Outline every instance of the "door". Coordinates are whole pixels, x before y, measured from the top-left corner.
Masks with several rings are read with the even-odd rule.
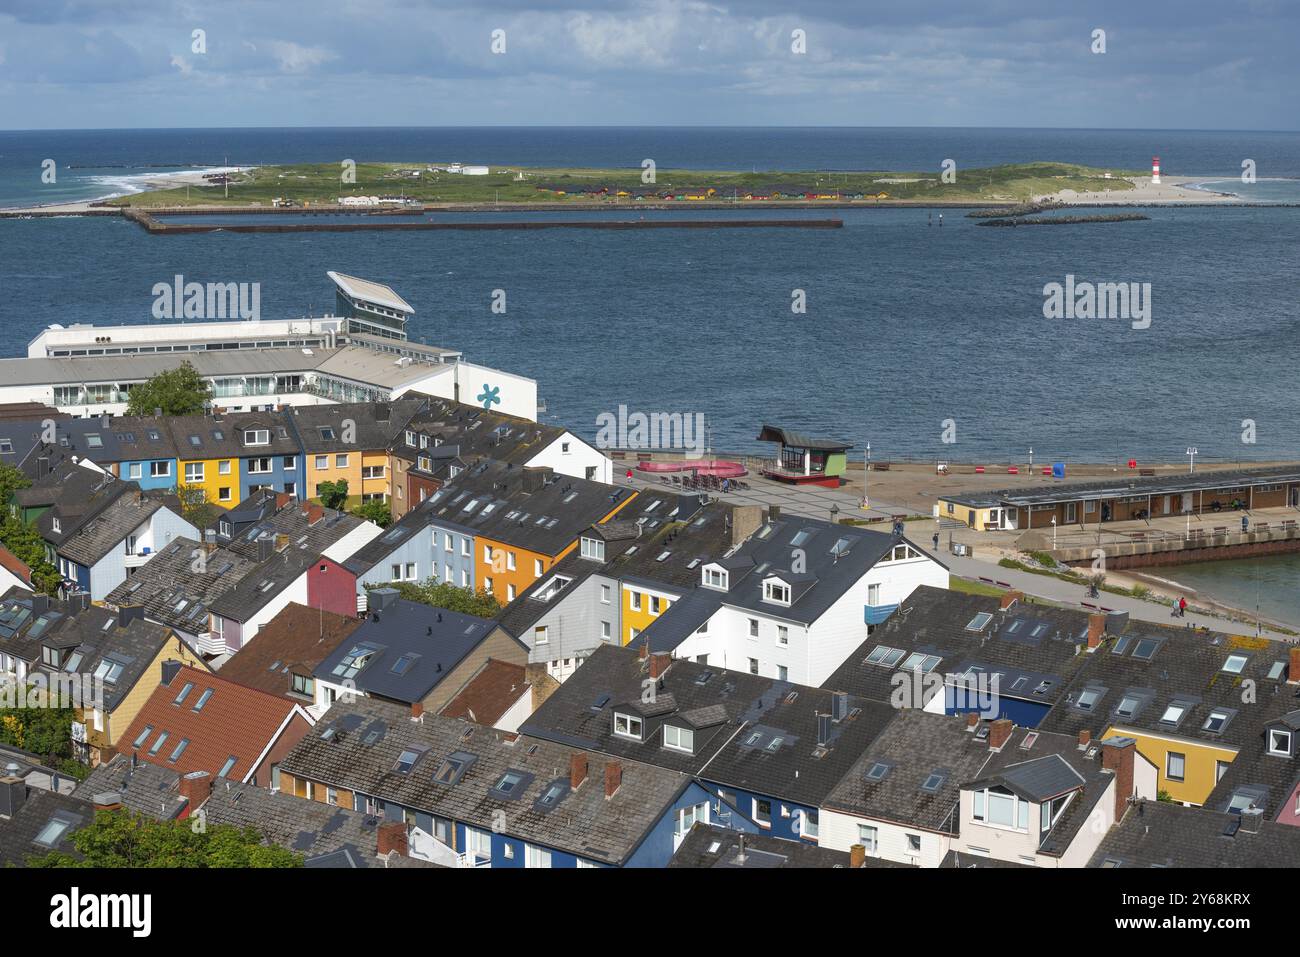
[[[1191,512],[1193,508],[1193,493],[1188,492],[1182,494],[1182,502],[1181,513],[1185,514]]]

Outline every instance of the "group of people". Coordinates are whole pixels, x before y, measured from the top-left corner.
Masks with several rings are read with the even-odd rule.
[[[1171,600],[1171,617],[1185,617],[1186,613],[1187,601],[1184,595],[1175,600]]]

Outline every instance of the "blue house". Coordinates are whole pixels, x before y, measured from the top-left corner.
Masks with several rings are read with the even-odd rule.
[[[488,727],[423,713],[372,698],[354,698],[350,703],[340,699],[280,763],[280,786],[298,796],[360,810],[408,825],[410,854],[450,866],[524,868],[664,867],[695,822],[730,823],[747,830],[754,829],[689,775],[637,762],[629,762],[578,747],[507,734]]]

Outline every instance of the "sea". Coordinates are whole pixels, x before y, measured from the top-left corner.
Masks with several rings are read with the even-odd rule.
[[[415,307],[411,338],[463,350],[468,360],[534,377],[547,406],[543,417],[594,438],[598,415],[618,410],[704,414],[713,448],[739,454],[769,453],[755,438],[764,422],[842,438],[874,458],[994,463],[1026,460],[1103,463],[1183,461],[1194,446],[1198,461],[1249,462],[1300,458],[1300,391],[1295,387],[1300,346],[1300,207],[1273,206],[1149,208],[1147,221],[997,229],[981,227],[958,209],[821,210],[797,215],[842,218],[843,229],[583,230],[151,235],[116,217],[0,220],[0,318],[11,356],[47,324],[149,322],[155,282],[258,282],[264,318],[296,317],[332,309],[331,269],[388,283]],[[1195,176],[1197,185],[1259,203],[1300,204],[1300,132],[1117,130],[779,128],[441,128],[437,129],[254,129],[0,132],[0,207],[88,199],[138,190],[146,178],[187,169],[299,162],[378,161],[639,168],[646,157],[666,168],[782,170],[938,170],[946,158],[958,169],[1041,159],[1144,170],[1158,154],[1165,176]],[[1044,318],[1045,287],[1081,282],[1134,284],[1150,298],[1150,325],[1123,318]],[[1300,620],[1300,566],[1278,561],[1292,620]],[[1254,160],[1257,182],[1241,183],[1243,160]],[[45,159],[54,160],[56,183],[40,182]],[[504,292],[505,314],[491,308]]]

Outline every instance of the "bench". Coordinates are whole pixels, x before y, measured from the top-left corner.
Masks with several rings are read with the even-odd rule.
[[[1139,470],[1139,477],[1156,477],[1156,470],[1153,468],[1143,468]]]
[[[890,471],[890,462],[878,462],[874,463],[872,467],[874,471]]]

